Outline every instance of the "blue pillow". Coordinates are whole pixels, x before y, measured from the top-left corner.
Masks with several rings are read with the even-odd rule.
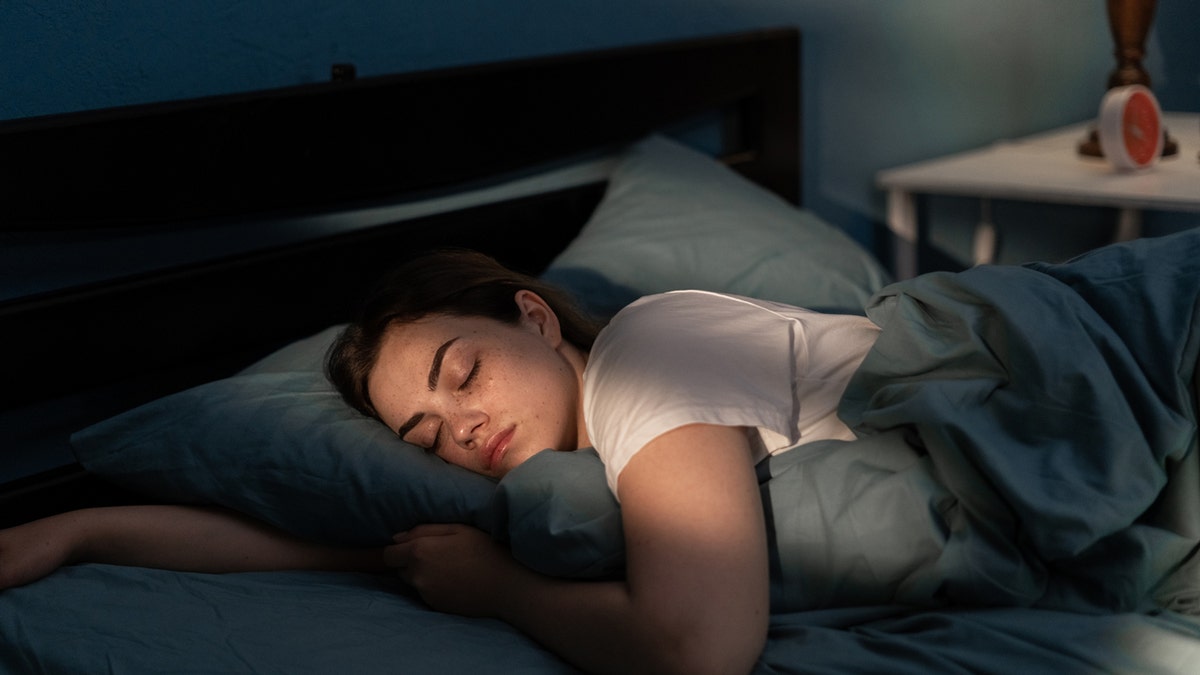
[[[320,371],[248,374],[213,382],[157,400],[76,433],[71,440],[78,460],[87,470],[157,499],[214,504],[245,512],[298,535],[332,543],[373,546],[389,543],[392,535],[422,522],[461,522],[487,528],[492,521],[487,509],[494,489],[494,482],[443,461],[399,440],[389,429],[346,405]]]
[[[601,314],[611,315],[610,306],[625,296],[638,296],[680,289],[696,289],[738,294],[814,309],[862,313],[868,299],[891,280],[875,258],[842,231],[741,176],[713,158],[661,136],[652,136],[626,150],[610,178],[604,197],[582,231],[552,263],[546,277],[572,288],[579,286],[586,299],[598,285],[597,278],[604,280]]]
[[[71,438],[76,457],[87,470],[154,499],[169,502],[219,505],[248,514],[298,536],[333,544],[377,547],[390,543],[393,534],[424,522],[470,523],[509,543],[516,557],[538,571],[557,576],[586,578],[618,574],[623,563],[623,542],[617,505],[606,485],[602,465],[593,451],[543,452],[511,472],[499,483],[449,464],[397,438],[388,428],[348,407],[322,373],[323,355],[341,327],[334,327],[281,349],[234,377],[212,382],[154,401],[80,431]]]
[[[620,576],[624,569],[624,538],[619,505],[608,488],[603,465],[594,450],[587,448],[572,452],[540,452],[511,471],[500,480],[492,507],[494,520],[493,531],[500,539],[507,539],[514,557],[531,569],[553,576],[579,578],[608,578]]]

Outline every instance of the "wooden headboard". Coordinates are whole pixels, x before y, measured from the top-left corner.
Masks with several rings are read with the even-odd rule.
[[[800,38],[795,30],[785,29],[340,82],[0,123],[0,233],[37,231],[94,236],[108,228],[156,228],[324,213],[427,196],[623,144],[699,116],[719,112],[723,156],[739,171],[795,203],[800,203]],[[0,364],[0,463],[50,442],[64,444],[70,431],[163,394],[229,374],[282,344],[352,317],[356,300],[383,271],[423,248],[464,245],[484,251],[519,269],[537,273],[573,238],[603,193],[603,184],[595,184],[149,272],[0,301],[0,328],[8,356]],[[6,490],[13,495],[42,480],[36,476]]]

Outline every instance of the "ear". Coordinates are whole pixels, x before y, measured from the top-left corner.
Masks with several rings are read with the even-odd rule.
[[[515,294],[514,299],[521,313],[521,324],[535,331],[549,342],[551,346],[557,348],[562,341],[561,327],[557,315],[541,296],[532,291],[523,289]]]

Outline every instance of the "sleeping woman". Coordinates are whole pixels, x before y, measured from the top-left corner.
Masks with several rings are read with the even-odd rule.
[[[436,610],[506,620],[580,668],[592,672],[748,673],[765,645],[769,618],[771,572],[766,515],[754,466],[763,459],[817,441],[855,439],[837,413],[847,384],[881,334],[865,316],[823,314],[767,302],[694,290],[646,297],[623,310],[601,332],[554,289],[472,252],[446,252],[417,259],[396,272],[367,303],[363,316],[343,333],[329,354],[328,373],[349,404],[382,422],[402,439],[474,472],[499,478],[540,451],[594,447],[603,461],[609,486],[619,502],[626,543],[626,578],[612,581],[568,581],[541,576],[520,565],[486,533],[461,524],[426,524],[396,535],[394,544],[382,550],[340,550],[300,541],[231,512],[175,506],[118,507],[68,513],[0,532],[0,588],[27,583],[71,562],[90,561],[215,572],[295,568],[396,571]]]
[[[285,568],[396,569],[435,610],[505,619],[585,670],[600,672],[749,672],[764,645],[769,615],[768,556],[763,510],[754,469],[757,459],[813,439],[854,437],[836,417],[837,402],[846,381],[870,346],[878,330],[864,317],[828,315],[757,301],[694,291],[648,297],[623,312],[602,332],[552,288],[471,252],[447,252],[418,259],[394,273],[334,346],[327,363],[331,378],[351,405],[377,418],[405,440],[471,471],[498,478],[539,451],[595,446],[606,464],[609,483],[621,506],[627,545],[627,579],[608,582],[570,582],[541,577],[517,564],[483,532],[461,525],[428,524],[397,535],[394,545],[381,552],[329,549],[302,542],[229,512],[188,507],[144,506],[77,511],[23,526],[0,534],[0,587],[26,583],[66,563],[88,561],[218,572]]]

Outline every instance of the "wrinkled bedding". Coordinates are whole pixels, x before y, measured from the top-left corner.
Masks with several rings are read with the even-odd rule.
[[[949,530],[946,547],[937,562],[942,580],[937,593],[948,600],[1101,611],[1138,609],[1157,594],[1159,603],[1196,611],[1200,580],[1194,575],[1178,589],[1180,567],[1200,546],[1200,473],[1197,469],[1197,358],[1200,351],[1200,230],[1180,235],[1106,247],[1063,265],[979,268],[956,275],[931,275],[881,293],[867,313],[885,329],[844,398],[841,415],[862,434],[902,428],[916,433],[912,443],[929,456],[935,478],[954,498],[940,513]]]
[[[778,577],[776,607],[795,609],[879,602],[1029,606],[1087,612],[1132,611],[1157,606],[1200,612],[1200,465],[1197,461],[1196,365],[1200,339],[1200,232],[1107,247],[1066,264],[978,268],[957,274],[932,274],[886,288],[866,310],[883,331],[848,387],[839,412],[860,437],[857,441],[812,443],[770,460],[759,468],[772,529]]]
[[[1200,470],[1197,458],[1197,357],[1200,350],[1200,236],[1199,231],[1109,247],[1062,265],[977,268],[961,274],[935,274],[892,285],[873,299],[867,314],[883,327],[879,341],[852,381],[840,411],[861,440],[812,444],[759,466],[772,532],[775,616],[758,672],[1193,673],[1200,660]],[[0,596],[0,667],[6,672],[572,672],[569,667],[505,624],[431,613],[390,579],[345,574],[287,573],[203,575],[82,564]]]
[[[463,618],[432,612],[406,593],[400,583],[376,576],[333,573],[291,572],[208,575],[92,565],[64,569],[39,583],[0,595],[0,673],[281,673],[572,673],[576,671],[515,630],[498,621]],[[915,610],[891,606],[774,614],[768,643],[756,673],[1075,673],[1186,674],[1200,659],[1200,621],[1177,614],[1082,614],[1032,609]]]

